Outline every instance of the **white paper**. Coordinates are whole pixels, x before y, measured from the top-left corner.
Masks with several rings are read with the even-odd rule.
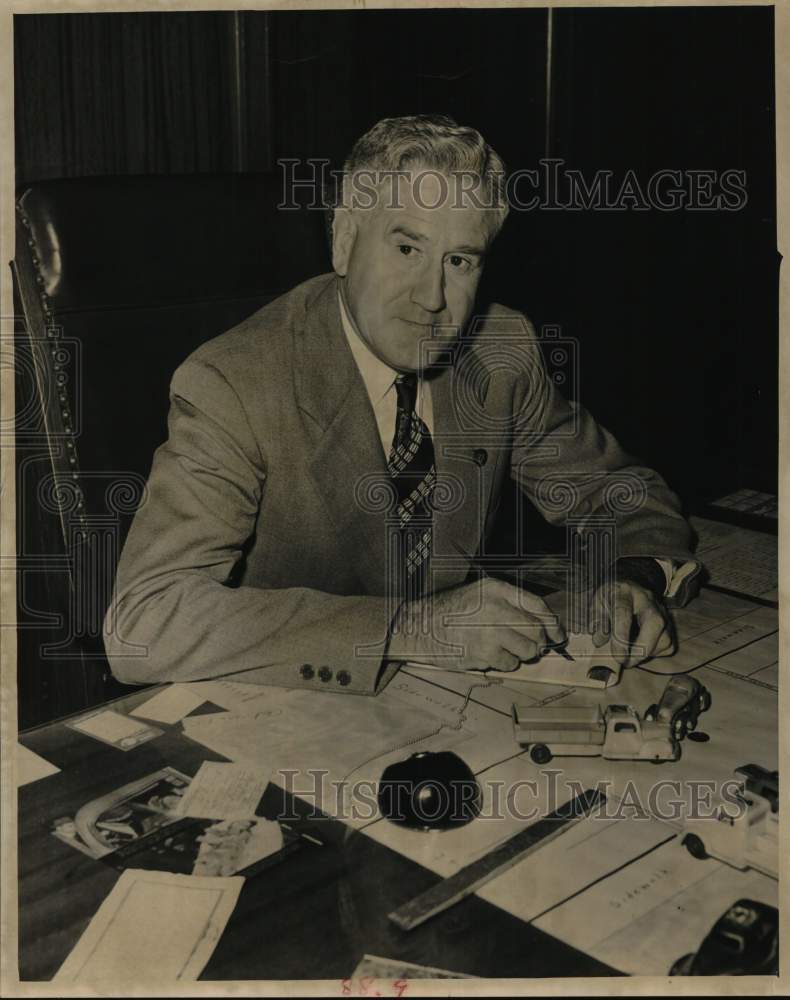
[[[286,704],[296,692],[290,689],[224,680],[193,682],[184,686],[203,700],[208,700],[222,708],[232,712],[236,715],[273,717],[282,715]]]
[[[448,724],[416,706],[409,708],[388,698],[357,698],[340,695],[295,691],[282,716],[262,718],[225,713],[189,717],[183,721],[185,735],[231,760],[263,766],[274,782],[325,812],[358,826],[376,817],[375,807],[351,808],[364,782],[376,781],[387,764],[423,749],[447,749],[473,739],[476,731],[458,716]],[[501,743],[505,742],[509,753],[515,745],[507,731],[498,726],[503,738],[495,749],[486,751],[489,763],[502,758]],[[477,712],[493,714],[476,705]]]
[[[617,685],[623,669],[609,650],[608,644],[598,649],[593,645],[591,636],[579,633],[568,633],[567,652],[574,659],[570,660],[552,649],[534,663],[523,663],[515,670],[509,672],[471,669],[465,673],[497,677],[508,682],[512,681],[596,689],[602,689]],[[605,666],[610,673],[603,679],[597,679],[588,675],[593,666]],[[430,670],[443,670],[441,663],[433,664],[409,663],[410,667],[418,668],[423,667]]]
[[[294,691],[281,715],[268,717],[264,720],[227,713],[184,719],[184,730],[188,736],[231,758],[267,764],[273,774],[277,769],[326,770],[340,778],[366,760],[408,744],[417,736],[430,736],[440,728],[442,722],[423,710],[406,711],[379,698],[358,698],[318,692]]]
[[[113,986],[130,981],[150,981],[158,985],[174,981],[191,981],[197,979],[211,955],[235,906],[244,881],[242,877],[215,878],[128,869],[121,876],[92,919],[79,941],[54,978],[55,982],[89,984],[105,981]]]
[[[393,983],[400,980],[417,979],[476,979],[477,977],[438,968],[416,964],[397,959],[390,959],[365,953],[350,977],[350,985],[352,989],[356,985],[355,981],[359,981],[358,994],[373,996],[395,996],[404,991],[393,990]],[[376,979],[381,982],[371,982]]]
[[[757,641],[776,633],[778,629],[778,613],[776,608],[757,606],[747,598],[741,598],[704,590],[687,608],[678,609],[673,612],[678,638],[678,650],[673,656],[655,658],[645,665],[646,669],[660,673],[675,673],[686,672],[717,661],[725,655],[733,652],[751,650]]]
[[[189,686],[181,684],[171,684],[158,692],[150,699],[131,711],[131,714],[162,723],[173,724],[177,723],[205,701],[205,697],[197,693]]]
[[[535,922],[538,928],[563,940],[626,973],[644,975],[667,975],[672,964],[680,957],[696,950],[719,917],[739,898],[749,898],[777,906],[777,882],[753,871],[741,872],[713,860],[700,861],[692,858],[676,838],[604,879]]]
[[[100,711],[66,724],[72,728],[123,750],[128,750],[145,741],[161,734],[161,730],[110,709]]]
[[[15,752],[16,762],[16,782],[18,787],[31,783],[59,772],[60,769],[21,744],[17,743]]]
[[[711,584],[751,596],[766,596],[776,588],[778,573],[778,541],[775,535],[723,524],[702,518],[692,518],[691,522],[698,535],[698,553],[708,572]]]
[[[237,763],[203,762],[184,793],[177,810],[179,815],[210,819],[250,819],[254,816],[261,797],[269,782],[270,774],[264,768]]]
[[[260,818],[250,821],[226,820],[211,824],[199,838],[200,848],[191,874],[203,877],[232,875],[281,850],[283,846],[283,832],[278,822]]]

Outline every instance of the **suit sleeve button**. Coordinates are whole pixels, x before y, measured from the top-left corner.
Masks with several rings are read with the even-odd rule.
[[[349,672],[345,670],[341,670],[337,672],[336,678],[337,682],[342,686],[347,686],[351,681],[351,676]]]
[[[310,680],[314,677],[315,673],[314,668],[309,664],[303,664],[300,668],[299,672],[301,677],[306,680]]]
[[[324,666],[319,669],[318,674],[319,679],[323,682],[327,682],[332,679],[333,673],[331,669],[326,666]]]

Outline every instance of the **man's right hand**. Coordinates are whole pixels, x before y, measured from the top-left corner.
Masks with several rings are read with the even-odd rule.
[[[386,659],[431,663],[449,670],[490,669],[513,671],[523,662],[537,658],[546,646],[563,643],[566,637],[557,617],[541,598],[509,583],[487,577],[481,581],[426,596],[418,601],[404,603],[394,620]]]

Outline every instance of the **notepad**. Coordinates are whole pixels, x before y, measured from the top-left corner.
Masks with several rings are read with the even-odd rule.
[[[203,877],[130,869],[125,871],[98,910],[75,947],[53,979],[58,983],[91,984],[104,982],[116,989],[127,984],[144,981],[157,985],[175,981],[193,981],[199,976],[211,955],[236,904],[244,879],[240,877]]]

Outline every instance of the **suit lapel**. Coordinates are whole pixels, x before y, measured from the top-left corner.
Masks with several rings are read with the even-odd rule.
[[[297,335],[296,395],[313,449],[309,466],[335,530],[346,550],[366,593],[381,595],[396,584],[386,552],[386,516],[393,492],[373,408],[342,328],[336,279],[328,281],[307,311],[305,324]],[[470,391],[476,391],[479,405],[484,405],[486,386],[469,389],[461,370],[449,366],[430,381],[434,423],[433,433],[438,485],[435,502],[432,572],[436,591],[463,581],[478,549],[488,503],[497,455],[489,448],[479,445],[459,418]]]
[[[306,322],[295,346],[298,358],[296,391],[298,404],[307,418],[308,432],[313,444],[310,468],[334,528],[366,592],[379,595],[386,593],[386,534],[381,499],[389,497],[375,484],[390,482],[375,416],[361,376],[352,355],[342,328],[338,300],[337,282],[333,279],[320,293],[312,308],[308,309]]]
[[[474,389],[464,383],[463,366],[446,368],[431,384],[434,419],[434,441],[438,483],[435,504],[432,571],[434,575],[434,589],[441,589],[464,581],[479,546],[496,462],[496,454],[480,443],[477,447],[474,436],[461,420],[462,407],[472,391],[478,392],[477,402],[482,406],[485,401],[485,388]]]

